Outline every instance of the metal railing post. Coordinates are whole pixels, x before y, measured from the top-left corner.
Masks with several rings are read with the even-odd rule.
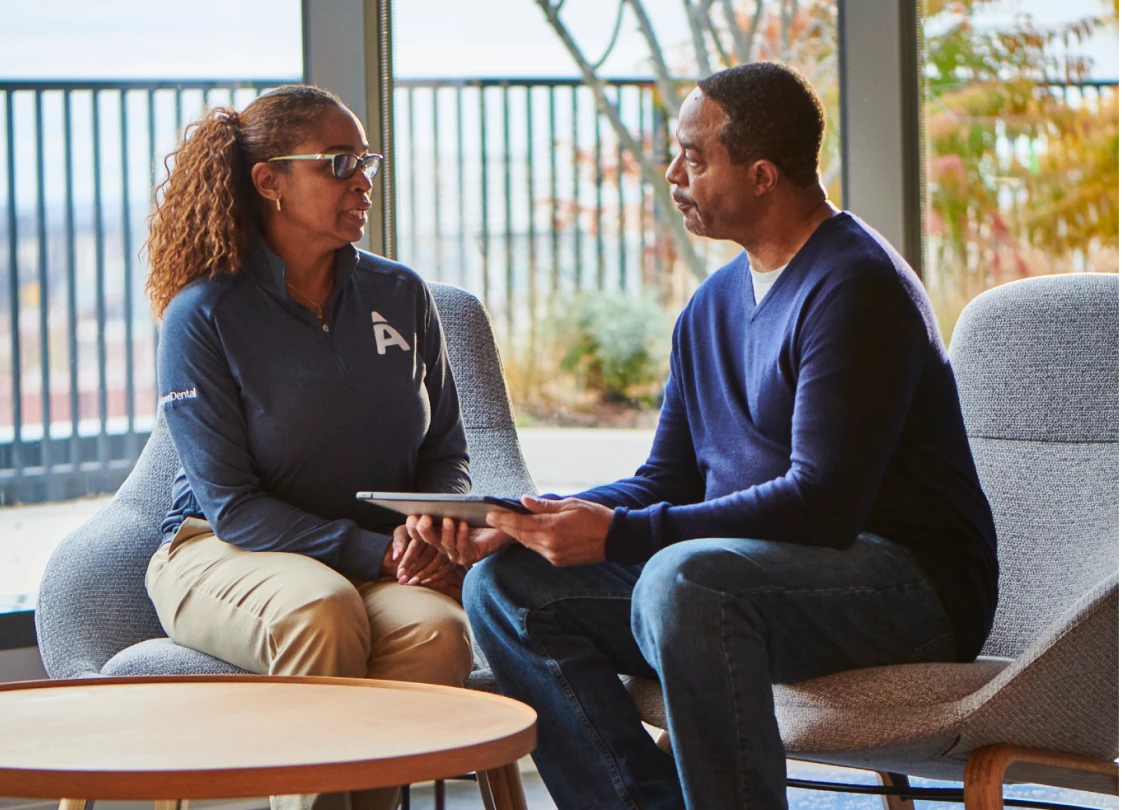
[[[22,401],[20,313],[20,293],[18,251],[19,237],[15,173],[14,105],[13,90],[5,91],[5,118],[7,165],[9,274],[9,323],[11,335],[12,401],[13,426],[11,450],[11,465],[16,477],[20,478],[23,472],[24,464],[22,444]]]

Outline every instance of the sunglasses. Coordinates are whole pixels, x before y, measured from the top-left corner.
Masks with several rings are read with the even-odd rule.
[[[267,162],[290,160],[327,160],[331,162],[333,174],[337,179],[348,179],[352,177],[360,167],[369,180],[373,180],[378,173],[384,159],[383,154],[371,153],[361,157],[350,153],[341,153],[325,154],[316,154],[293,155],[270,158]]]

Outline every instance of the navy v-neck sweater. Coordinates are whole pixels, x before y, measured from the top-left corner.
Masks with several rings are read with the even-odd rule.
[[[616,508],[607,543],[608,560],[642,563],[663,547],[691,538],[740,537],[844,548],[861,532],[872,532],[909,549],[934,587],[953,625],[960,660],[977,656],[991,627],[997,594],[996,536],[991,511],[980,485],[968,443],[952,370],[923,286],[907,264],[882,237],[845,212],[824,221],[788,265],[760,306],[755,300],[747,255],[742,253],[702,284],[677,321],[665,400],[650,457],[634,476],[578,495]]]

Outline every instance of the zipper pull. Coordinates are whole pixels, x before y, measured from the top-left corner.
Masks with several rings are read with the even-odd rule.
[[[325,334],[330,334],[330,330],[327,324],[325,322],[323,325],[322,323],[322,328]]]

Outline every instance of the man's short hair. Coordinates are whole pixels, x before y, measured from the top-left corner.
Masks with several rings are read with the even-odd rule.
[[[738,66],[718,72],[699,82],[699,87],[706,96],[718,104],[728,116],[719,136],[734,163],[743,165],[761,159],[772,161],[790,181],[803,188],[818,182],[818,158],[824,131],[824,110],[814,88],[803,76],[785,65],[767,62],[758,62]]]

